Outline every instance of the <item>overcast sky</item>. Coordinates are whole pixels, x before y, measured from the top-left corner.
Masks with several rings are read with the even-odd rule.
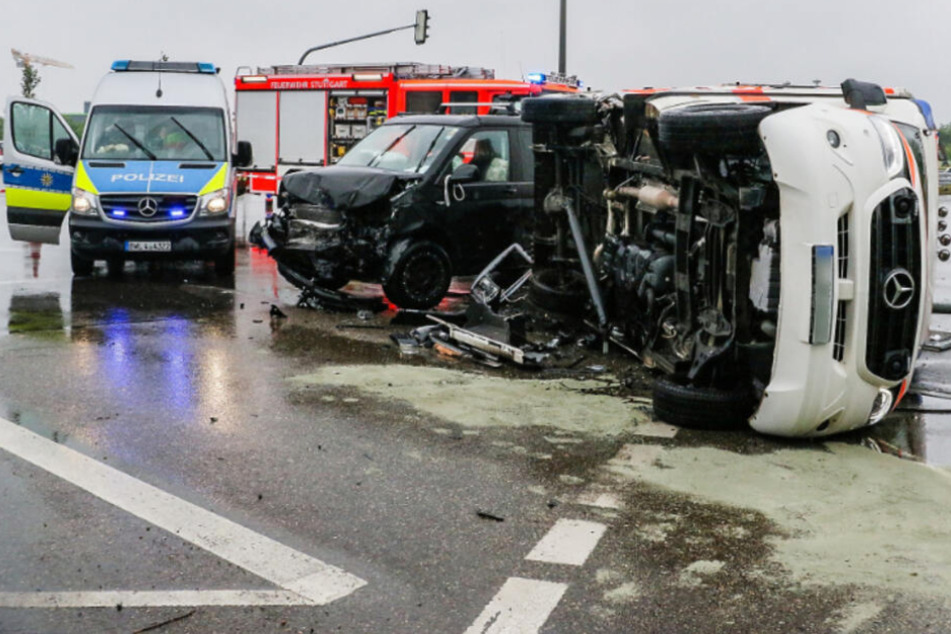
[[[430,41],[416,47],[410,30],[311,54],[308,63],[409,61],[494,68],[499,78],[520,78],[527,73],[558,68],[558,0],[347,0],[288,0],[254,1],[164,0],[156,3],[139,0],[34,0],[19,2],[5,1],[0,16],[0,86],[7,95],[20,93],[20,72],[6,48],[69,62],[75,69],[42,67],[37,96],[68,112],[78,112],[114,59],[157,59],[163,52],[173,60],[209,61],[217,65],[229,86],[237,67],[293,63],[311,46],[412,23],[416,9],[427,8],[431,14]],[[951,29],[951,0],[915,0],[888,3],[877,0],[568,0],[568,70],[594,89],[618,90],[628,88],[737,82],[781,82],[838,84],[848,76],[904,88],[932,103],[939,123],[951,122],[951,77],[946,63]]]

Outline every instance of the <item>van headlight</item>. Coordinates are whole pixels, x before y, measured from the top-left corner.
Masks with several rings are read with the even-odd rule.
[[[904,152],[902,140],[896,128],[887,118],[879,116],[872,116],[870,118],[881,142],[884,163],[888,177],[893,178],[899,175],[904,168]]]
[[[228,210],[228,189],[220,189],[201,196],[199,203],[200,214],[205,215],[212,215],[224,213]]]
[[[76,187],[72,188],[72,203],[71,207],[73,212],[79,215],[90,216],[94,216],[98,215],[99,201],[96,195]]]

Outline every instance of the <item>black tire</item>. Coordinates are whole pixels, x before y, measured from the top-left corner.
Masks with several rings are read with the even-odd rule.
[[[662,378],[655,382],[653,392],[653,407],[656,418],[671,424],[688,428],[719,430],[744,428],[753,412],[754,404],[749,387],[741,385],[734,389],[728,390],[706,387],[684,386]]]
[[[577,96],[546,96],[526,99],[522,103],[522,120],[527,122],[542,123],[592,124],[598,122],[597,105],[595,101],[589,98]]]
[[[71,269],[74,276],[81,277],[89,277],[93,272],[95,263],[93,259],[86,258],[71,251],[70,254]]]
[[[452,276],[452,264],[446,250],[438,244],[429,240],[416,240],[397,243],[391,251],[390,261],[392,265],[383,286],[384,292],[390,301],[401,308],[418,309],[426,309],[438,304],[448,291]]]
[[[549,268],[534,272],[529,286],[529,298],[532,303],[540,308],[551,311],[568,315],[578,315],[584,312],[590,295],[584,275],[580,272],[572,269],[564,270]]]
[[[696,104],[663,112],[658,121],[658,141],[662,148],[671,152],[727,153],[740,154],[758,152],[761,146],[758,127],[762,119],[774,111],[768,106],[752,104]]]
[[[235,245],[233,241],[226,253],[214,259],[214,267],[216,275],[220,277],[227,277],[233,275],[236,267],[236,260]]]

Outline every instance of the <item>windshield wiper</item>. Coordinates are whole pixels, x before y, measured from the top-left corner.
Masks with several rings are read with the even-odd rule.
[[[428,156],[435,146],[438,140],[442,134],[445,130],[445,128],[440,128],[439,131],[431,143],[423,154],[419,164],[414,171],[415,173],[419,173],[425,163]]]
[[[375,157],[367,164],[367,167],[375,167],[375,164],[388,152],[410,133],[417,126],[412,126],[403,133],[387,146]]]
[[[152,152],[141,142],[139,140],[124,129],[117,123],[113,123],[112,126],[119,130],[126,137],[151,160],[157,160],[157,156]]]
[[[187,128],[173,116],[169,118],[190,137],[200,148],[204,153],[208,160],[214,160],[214,157],[204,144]]]

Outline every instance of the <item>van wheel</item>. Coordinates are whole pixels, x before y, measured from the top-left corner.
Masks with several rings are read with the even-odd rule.
[[[658,141],[663,149],[674,152],[729,153],[738,154],[759,152],[760,146],[758,127],[761,120],[774,111],[768,106],[752,104],[697,104],[662,112],[658,121]]]
[[[232,276],[236,267],[236,260],[235,245],[233,241],[226,253],[214,260],[214,267],[216,275],[222,277]]]
[[[445,249],[435,242],[428,240],[403,241],[396,244],[391,251],[389,263],[390,273],[383,285],[384,292],[389,300],[401,308],[420,309],[429,308],[439,303],[448,291],[452,276],[451,261]]]
[[[567,96],[547,96],[525,99],[522,103],[522,119],[527,122],[538,123],[592,124],[598,122],[597,105],[594,100],[585,97]]]
[[[79,255],[72,251],[70,253],[71,270],[72,270],[74,276],[85,277],[92,275],[94,268],[94,260]]]
[[[536,306],[543,309],[566,315],[581,315],[586,309],[590,296],[585,277],[581,272],[573,269],[562,270],[555,268],[548,268],[535,271],[530,281],[529,294],[529,300]]]
[[[742,384],[731,390],[683,385],[661,378],[655,382],[653,392],[653,409],[657,418],[668,423],[687,428],[717,430],[736,429],[745,427],[749,418],[753,414],[754,404],[749,387]]]

